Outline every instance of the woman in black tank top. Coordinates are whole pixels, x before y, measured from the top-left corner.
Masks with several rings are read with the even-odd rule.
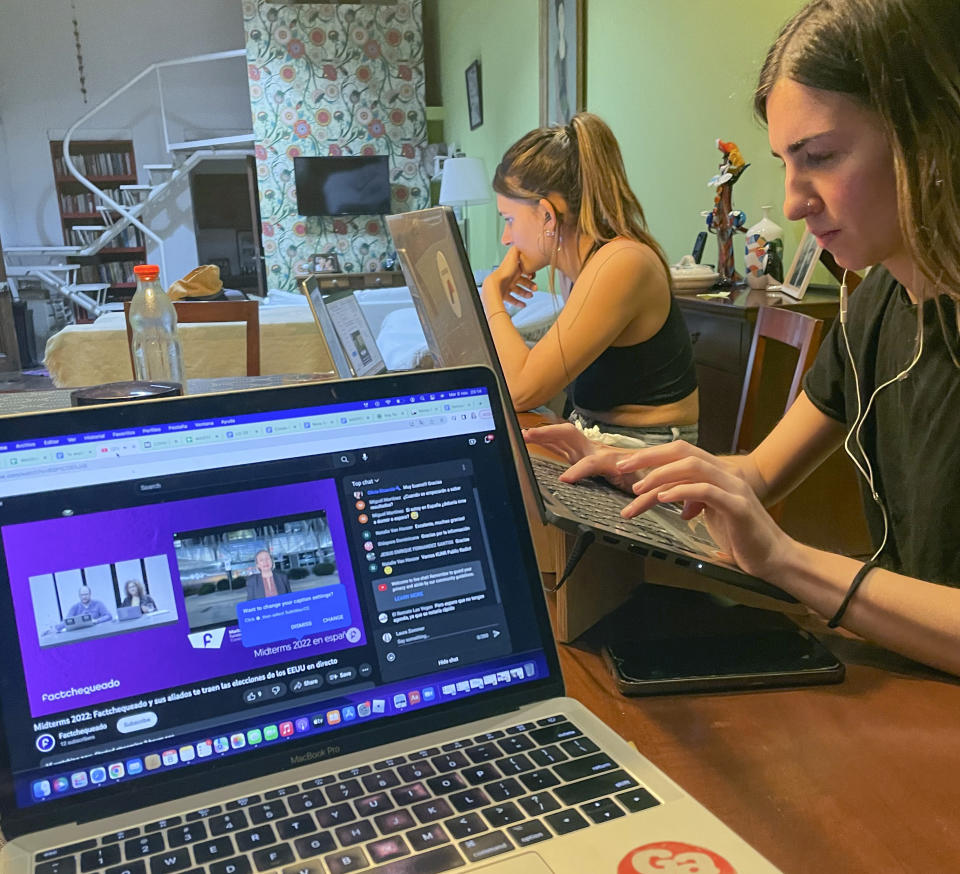
[[[574,408],[571,419],[592,434],[626,435],[660,443],[680,436],[695,443],[699,408],[691,342],[681,314],[672,299],[668,266],[661,248],[648,230],[641,206],[627,181],[619,147],[609,127],[596,116],[581,112],[567,125],[533,130],[508,149],[492,181],[505,225],[503,243],[510,247],[502,263],[483,283],[484,308],[516,410],[525,410],[542,405],[566,388]],[[531,350],[506,314],[505,303],[523,306],[535,288],[534,273],[548,266],[551,292],[557,270],[568,283],[567,299],[552,328]]]

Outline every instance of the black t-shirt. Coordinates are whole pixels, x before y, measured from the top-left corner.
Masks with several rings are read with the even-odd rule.
[[[952,359],[950,350],[960,360],[955,301],[941,295],[942,321],[934,300],[923,303],[923,352],[908,376],[883,389],[878,393],[860,431],[860,441],[873,470],[876,491],[887,510],[890,523],[889,539],[880,559],[882,566],[924,580],[960,586],[960,371]],[[918,314],[903,287],[884,268],[874,268],[850,299],[846,329],[858,376],[861,403],[865,406],[876,388],[905,369],[914,358]],[[851,428],[857,416],[857,396],[850,362],[838,318],[824,341],[815,362],[804,381],[804,391],[818,410]],[[876,547],[884,535],[882,518],[864,479],[860,477],[866,519]],[[851,439],[851,445],[858,459],[862,455]]]

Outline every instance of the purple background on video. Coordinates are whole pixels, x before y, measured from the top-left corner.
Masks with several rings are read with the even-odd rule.
[[[346,590],[350,613],[362,635],[356,646],[365,643],[358,598],[334,482],[325,480],[6,526],[2,530],[31,712],[36,717],[138,695],[345,648],[344,640],[271,656],[255,657],[252,650],[231,642],[226,634],[221,649],[193,649],[187,636],[190,632],[173,545],[174,532],[238,525],[248,521],[326,511],[340,580]],[[167,554],[179,616],[178,623],[41,650],[38,643],[28,577],[159,554]],[[120,686],[50,702],[42,701],[42,694],[104,682],[116,678]]]

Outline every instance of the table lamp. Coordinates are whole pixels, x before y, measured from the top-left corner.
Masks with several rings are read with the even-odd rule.
[[[443,164],[440,192],[438,200],[439,204],[453,206],[459,220],[461,207],[463,211],[462,223],[465,248],[469,255],[468,229],[466,215],[466,207],[490,202],[490,186],[482,158],[462,157],[449,157]]]

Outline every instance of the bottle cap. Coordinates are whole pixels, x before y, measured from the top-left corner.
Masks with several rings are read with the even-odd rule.
[[[139,264],[134,266],[133,271],[137,277],[148,279],[159,277],[159,266],[148,264]]]

